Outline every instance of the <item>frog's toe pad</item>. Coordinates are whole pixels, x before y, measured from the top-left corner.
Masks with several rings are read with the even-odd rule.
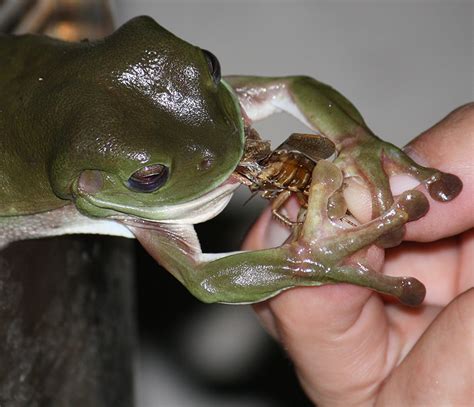
[[[426,186],[429,192],[431,197],[435,200],[442,202],[450,201],[451,200],[458,196],[461,191],[463,186],[462,182],[458,176],[452,174],[440,172],[426,182]]]
[[[426,293],[426,289],[424,285],[420,281],[415,278],[411,277],[405,277],[401,279],[399,287],[401,292],[399,296],[400,302],[406,305],[411,306],[416,306],[420,305],[423,301],[425,297]]]
[[[408,221],[413,221],[418,219],[424,216],[428,212],[429,208],[429,203],[427,199],[423,193],[419,191],[415,190],[410,190],[403,193],[400,197],[397,202],[397,207],[407,213],[408,217]]]

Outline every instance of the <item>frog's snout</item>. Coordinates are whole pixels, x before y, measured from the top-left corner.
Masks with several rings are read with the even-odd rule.
[[[96,170],[84,170],[79,177],[78,182],[78,190],[83,193],[88,194],[95,194],[102,190],[104,183],[103,177],[101,172]]]

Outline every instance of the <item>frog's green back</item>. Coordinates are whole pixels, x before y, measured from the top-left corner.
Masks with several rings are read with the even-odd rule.
[[[42,211],[62,206],[67,202],[56,197],[51,190],[46,167],[54,145],[54,132],[48,131],[50,117],[44,111],[50,94],[44,92],[44,88],[51,92],[44,80],[52,77],[61,59],[66,57],[71,45],[46,37],[34,35],[26,35],[17,37],[8,35],[0,35],[0,189],[0,215],[12,215]]]

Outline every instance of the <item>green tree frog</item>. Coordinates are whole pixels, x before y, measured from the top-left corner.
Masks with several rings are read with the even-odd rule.
[[[138,17],[128,22],[110,36],[100,41],[68,43],[42,36],[0,36],[0,242],[3,246],[15,240],[72,233],[98,233],[137,238],[148,251],[198,298],[207,302],[244,303],[259,302],[293,286],[314,286],[328,283],[347,282],[364,286],[396,297],[405,304],[416,305],[423,300],[424,286],[416,279],[391,277],[373,272],[361,257],[351,256],[371,244],[396,235],[406,222],[422,216],[428,209],[427,199],[418,191],[404,192],[394,203],[387,177],[397,173],[408,173],[425,185],[433,198],[448,201],[458,194],[463,185],[456,176],[419,166],[397,148],[378,139],[368,128],[356,108],[336,90],[309,77],[299,76],[277,78],[236,76],[221,78],[219,62],[213,54],[181,40],[148,17]],[[245,131],[256,121],[279,111],[287,112],[303,121],[308,127],[332,140],[339,152],[334,161],[320,161],[313,172],[306,220],[298,238],[279,247],[259,251],[218,254],[202,254],[193,225],[215,216],[225,207],[239,183],[232,175],[243,153]],[[347,227],[336,224],[327,217],[328,200],[348,176],[358,179],[371,191],[373,220],[363,225]]]

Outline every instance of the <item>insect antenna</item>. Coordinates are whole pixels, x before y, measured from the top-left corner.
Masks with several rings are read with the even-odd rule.
[[[260,191],[256,190],[258,191],[254,191],[251,195],[242,205],[243,206],[247,205],[258,193]]]

